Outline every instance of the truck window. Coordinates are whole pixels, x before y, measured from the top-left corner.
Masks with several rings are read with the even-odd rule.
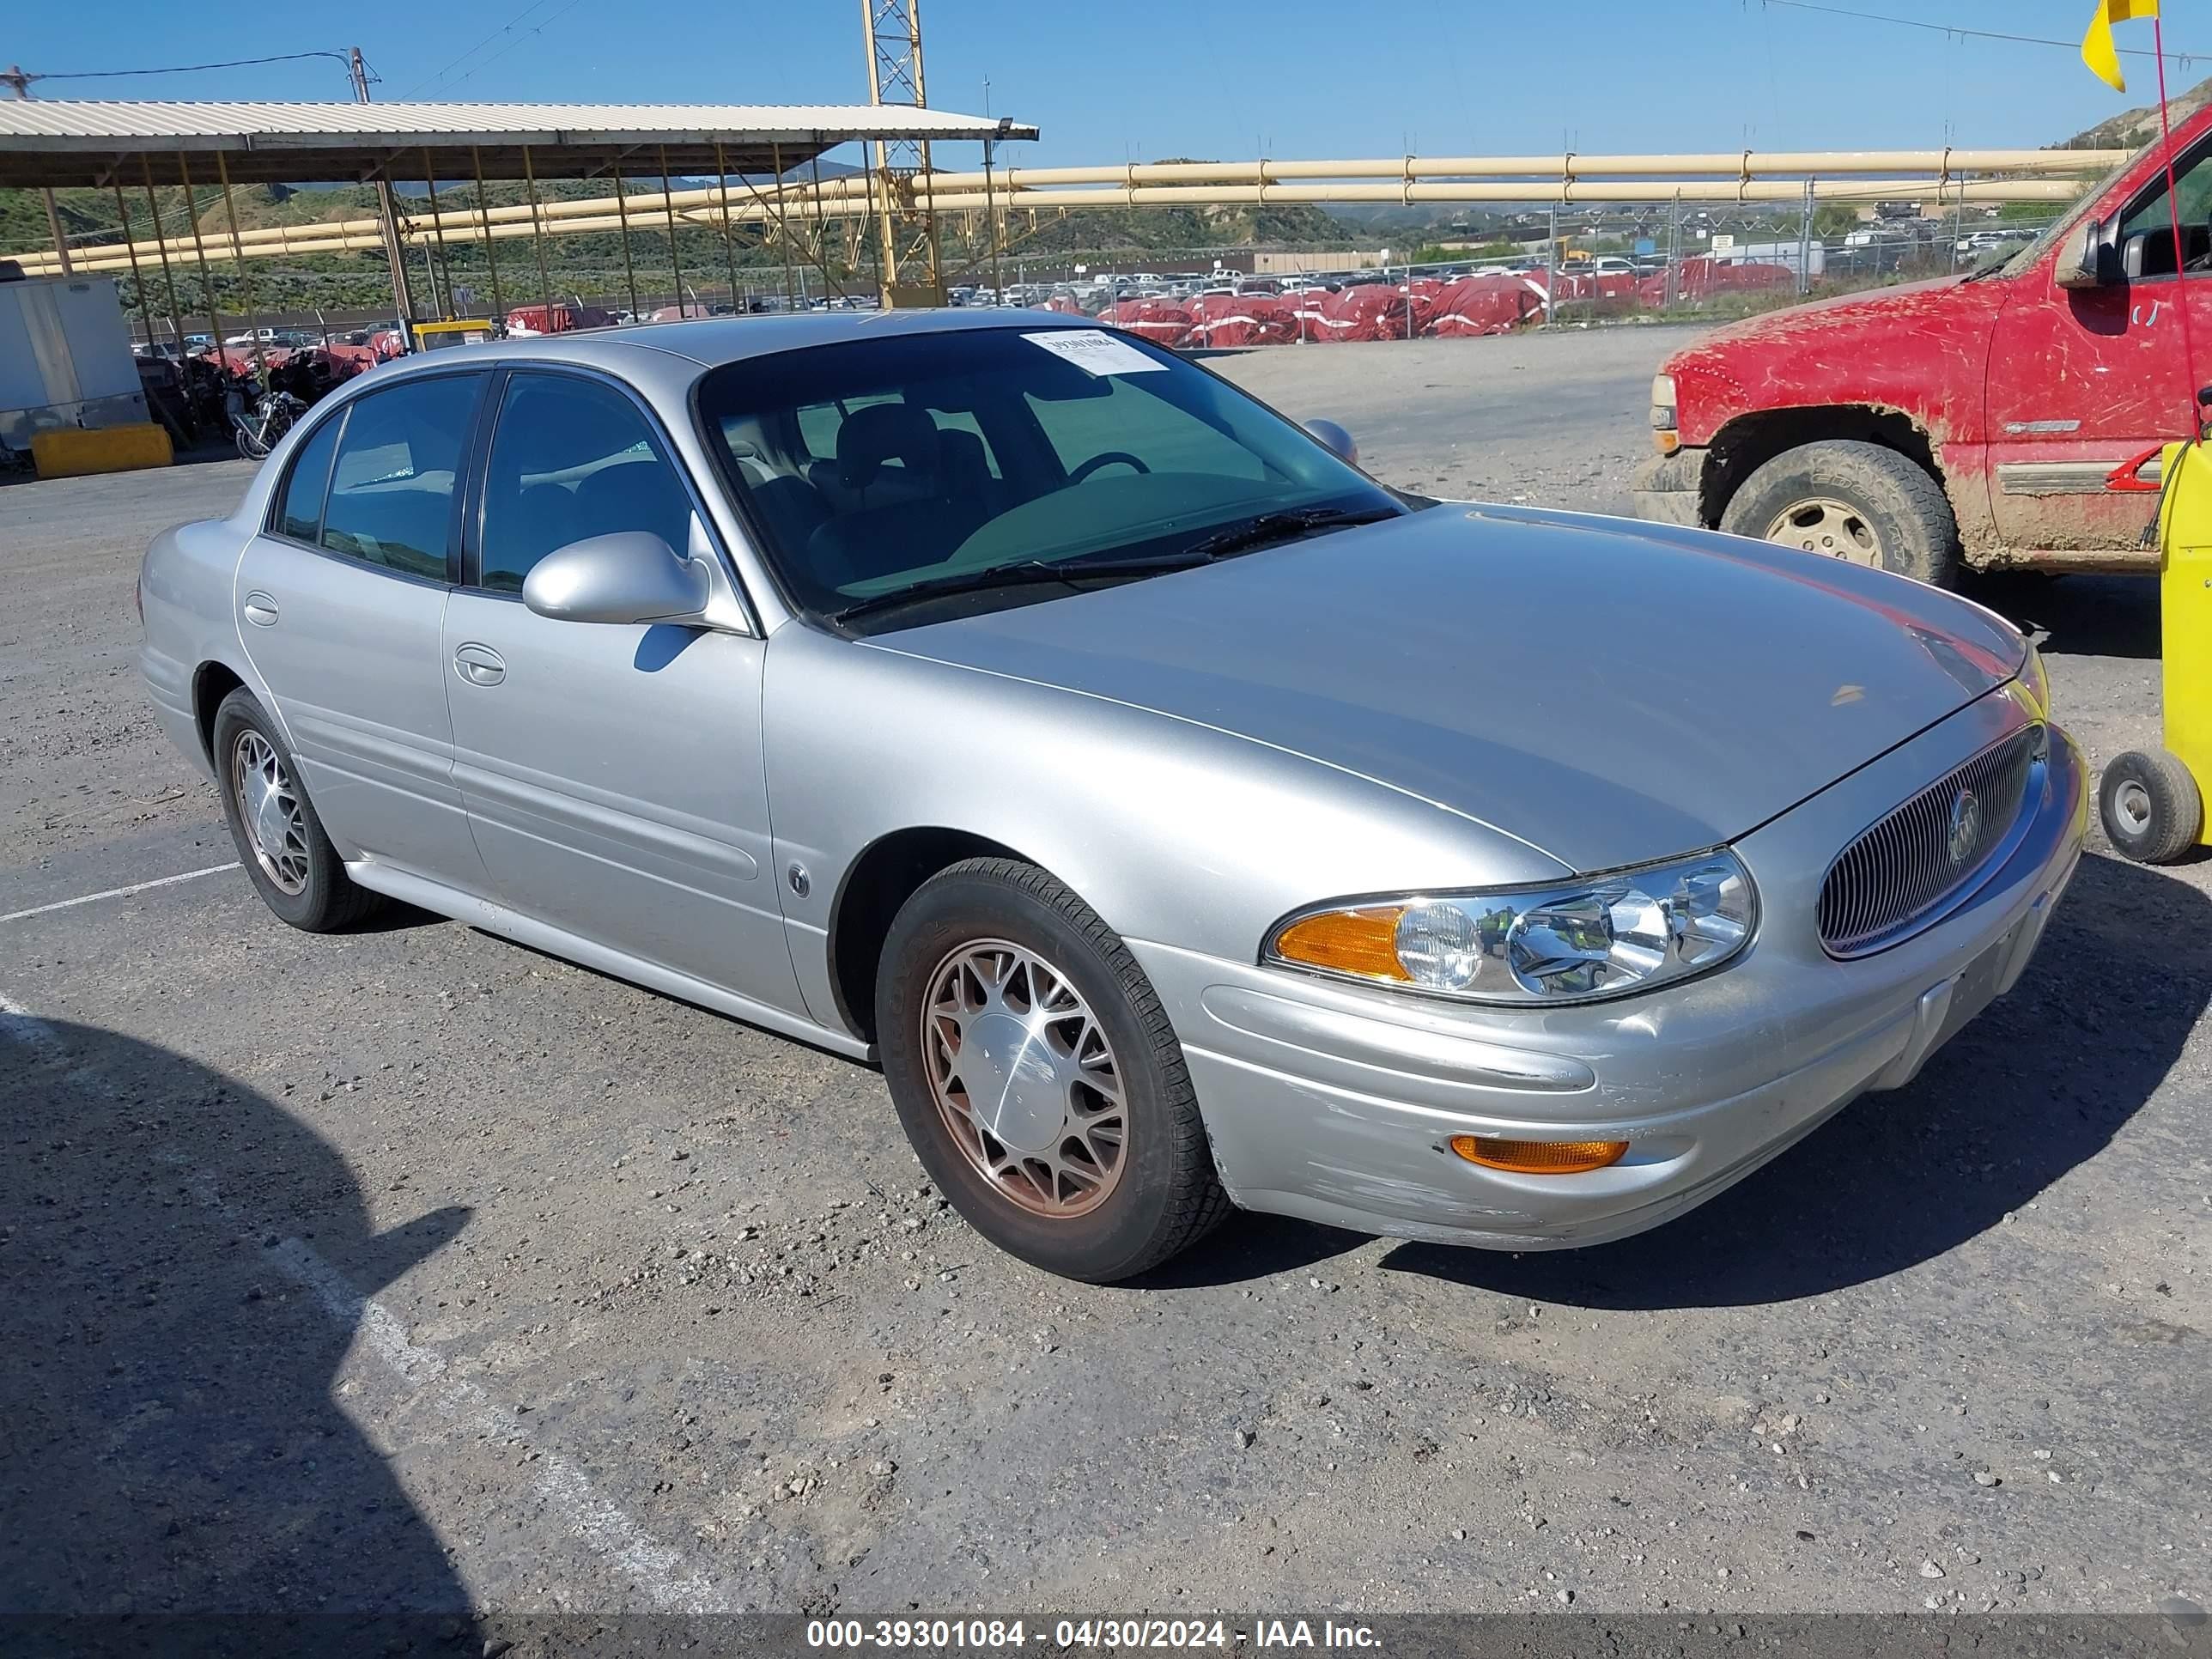
[[[2205,145],[2184,161],[2177,173],[2180,222],[2185,240],[2185,268],[2195,271],[2212,265],[2212,145]],[[2140,276],[2172,275],[2176,270],[2167,191],[2162,176],[2153,189],[2131,206],[2122,220],[2118,236],[2123,248],[2132,236],[2145,238]]]

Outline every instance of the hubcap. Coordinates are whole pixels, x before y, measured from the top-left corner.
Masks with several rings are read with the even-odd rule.
[[[1009,1200],[1034,1213],[1057,1218],[1081,1215],[1102,1203],[1117,1184],[1126,1161],[1127,1117],[1119,1067],[1103,1029],[1081,995],[1058,969],[1031,951],[1005,940],[965,944],[942,960],[931,975],[920,1032],[933,1096],[945,1128],[969,1164]]]
[[[267,878],[287,895],[301,892],[307,881],[307,832],[299,796],[281,759],[265,737],[249,728],[239,733],[232,750],[233,788],[240,818],[252,839],[255,858]]]
[[[2148,792],[2141,782],[2130,778],[2121,782],[2115,794],[2114,804],[2117,815],[2130,835],[2141,835],[2148,830],[2152,816],[2152,805]]]
[[[1877,568],[1884,565],[1881,543],[1857,509],[1834,498],[1817,497],[1799,501],[1778,515],[1765,532],[1765,539]]]

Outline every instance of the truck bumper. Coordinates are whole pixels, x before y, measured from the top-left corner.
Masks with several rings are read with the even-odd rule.
[[[1700,481],[1707,452],[1702,448],[1683,448],[1670,455],[1656,457],[1638,468],[1630,483],[1634,515],[1644,520],[1694,528],[1704,527],[1699,511]]]

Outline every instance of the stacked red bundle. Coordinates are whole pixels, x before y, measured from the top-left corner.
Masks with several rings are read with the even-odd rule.
[[[1494,274],[1467,276],[1447,284],[1437,297],[1427,332],[1441,337],[1457,337],[1507,333],[1545,312],[1545,298],[1542,285],[1517,276]]]
[[[1409,296],[1393,285],[1363,284],[1326,297],[1320,307],[1319,328],[1310,337],[1329,341],[1376,341],[1401,339],[1419,331],[1420,301],[1417,295],[1412,302],[1414,313],[1409,328]]]
[[[1273,295],[1206,295],[1194,300],[1188,308],[1191,322],[1189,343],[1220,347],[1237,347],[1291,343],[1298,338],[1298,322],[1293,301]]]
[[[1104,319],[1114,325],[1169,348],[1183,343],[1191,331],[1192,313],[1182,301],[1152,298],[1125,300],[1115,304]]]
[[[1795,288],[1796,273],[1785,265],[1763,263],[1723,263],[1701,256],[1684,260],[1676,270],[1674,295],[1678,301],[1700,301],[1719,293],[1778,291]],[[1637,289],[1641,304],[1654,308],[1667,304],[1667,275],[1662,272],[1644,278]]]

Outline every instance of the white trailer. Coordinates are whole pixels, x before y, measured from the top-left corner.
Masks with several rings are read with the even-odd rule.
[[[56,428],[101,428],[144,422],[150,419],[115,282],[104,276],[0,281],[0,448],[28,451],[33,433]]]

